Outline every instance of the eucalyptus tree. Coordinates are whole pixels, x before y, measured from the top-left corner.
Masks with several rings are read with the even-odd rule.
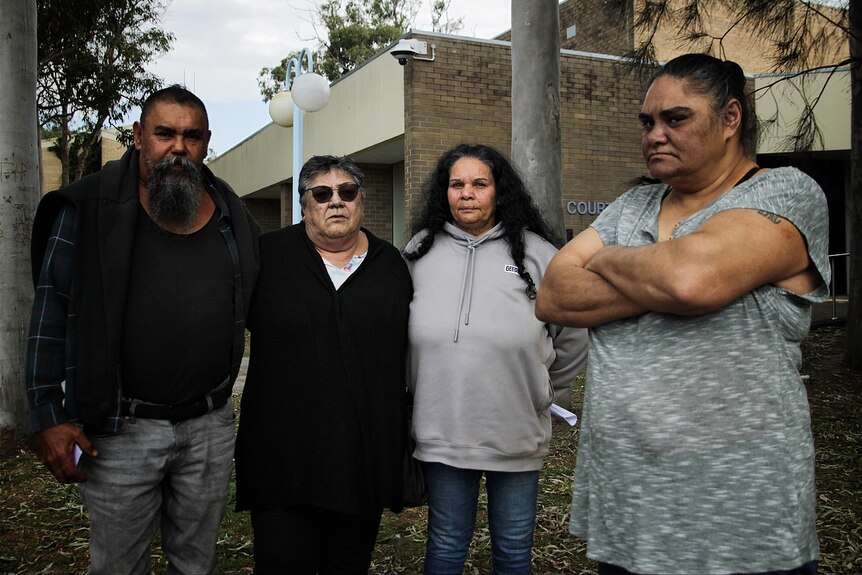
[[[44,132],[56,137],[55,151],[62,163],[62,185],[81,178],[90,157],[97,152],[102,128],[107,127],[121,128],[123,120],[132,108],[141,104],[147,95],[162,86],[161,79],[145,70],[146,65],[170,49],[175,36],[157,27],[166,7],[163,0],[38,0],[38,87],[37,96],[39,120]]]
[[[412,28],[421,4],[421,0],[326,0],[312,9],[312,18],[315,32],[313,53],[316,71],[333,82],[368,59]],[[299,50],[290,53],[277,65],[262,68],[258,76],[258,83],[263,101],[268,102],[283,86],[288,62],[299,55]],[[448,12],[451,0],[430,0],[432,32],[455,33],[463,27],[463,18],[450,18]]]
[[[560,119],[560,61],[559,0],[534,0],[530,2],[511,0],[512,106],[512,161],[523,174],[540,209],[550,225],[559,243],[565,239],[562,191],[561,128]]]
[[[39,141],[36,122],[36,0],[17,0],[0,3],[0,35],[3,39],[3,47],[0,51],[0,123],[0,252],[0,306],[3,311],[0,322],[0,454],[11,453],[16,439],[27,431],[27,409],[24,380],[26,337],[32,297],[29,250],[32,215],[39,197],[40,182],[39,169]]]
[[[463,17],[453,18],[449,17],[449,9],[451,4],[451,0],[432,0],[432,31],[450,34],[458,33],[463,27]]]

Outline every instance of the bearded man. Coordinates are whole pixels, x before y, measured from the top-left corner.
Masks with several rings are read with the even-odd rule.
[[[101,171],[43,197],[33,223],[32,272],[36,291],[27,350],[26,382],[36,452],[58,482],[77,484],[90,520],[90,574],[150,573],[150,543],[159,528],[170,573],[213,573],[217,571],[216,544],[219,523],[225,511],[234,445],[232,389],[243,354],[246,311],[257,275],[259,227],[231,188],[203,165],[210,137],[206,108],[198,97],[177,85],[153,93],[142,105],[140,121],[133,124],[134,144],[120,160],[106,164]]]

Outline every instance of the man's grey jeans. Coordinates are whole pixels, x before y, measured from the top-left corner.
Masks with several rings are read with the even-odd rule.
[[[219,526],[226,508],[228,485],[233,466],[234,436],[234,403],[229,400],[225,405],[207,414],[178,423],[151,419],[127,419],[118,434],[90,436],[99,454],[97,458],[82,457],[79,466],[88,479],[79,486],[82,499],[90,519],[90,575],[148,574],[151,566],[150,546],[157,529],[161,528],[162,548],[169,563],[168,574],[209,574],[217,572],[216,544]]]

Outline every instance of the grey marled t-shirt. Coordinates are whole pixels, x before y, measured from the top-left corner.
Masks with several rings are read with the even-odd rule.
[[[824,300],[828,290],[828,217],[825,197],[815,181],[794,168],[778,168],[744,182],[681,223],[674,236],[690,234],[711,216],[723,210],[740,208],[764,210],[790,220],[804,235],[813,262],[825,283],[802,297],[771,285],[762,286],[718,311],[697,317],[650,313],[590,329],[589,367],[576,469],[570,531],[588,541],[588,557],[641,573],[712,574],[790,569],[819,557],[815,528],[814,452],[806,393],[798,371],[801,360],[799,345],[810,327],[810,303]],[[635,187],[609,206],[593,224],[605,245],[641,246],[657,241],[657,215],[666,184]]]

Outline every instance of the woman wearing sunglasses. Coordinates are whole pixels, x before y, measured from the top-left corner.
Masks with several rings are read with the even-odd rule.
[[[261,272],[249,312],[248,328],[251,333],[251,356],[242,402],[236,452],[237,508],[250,510],[254,536],[255,574],[367,573],[383,509],[400,507],[402,462],[405,422],[405,360],[408,311],[413,289],[405,263],[396,248],[362,228],[364,195],[362,171],[346,157],[319,156],[310,158],[299,174],[303,222],[260,236]]]

